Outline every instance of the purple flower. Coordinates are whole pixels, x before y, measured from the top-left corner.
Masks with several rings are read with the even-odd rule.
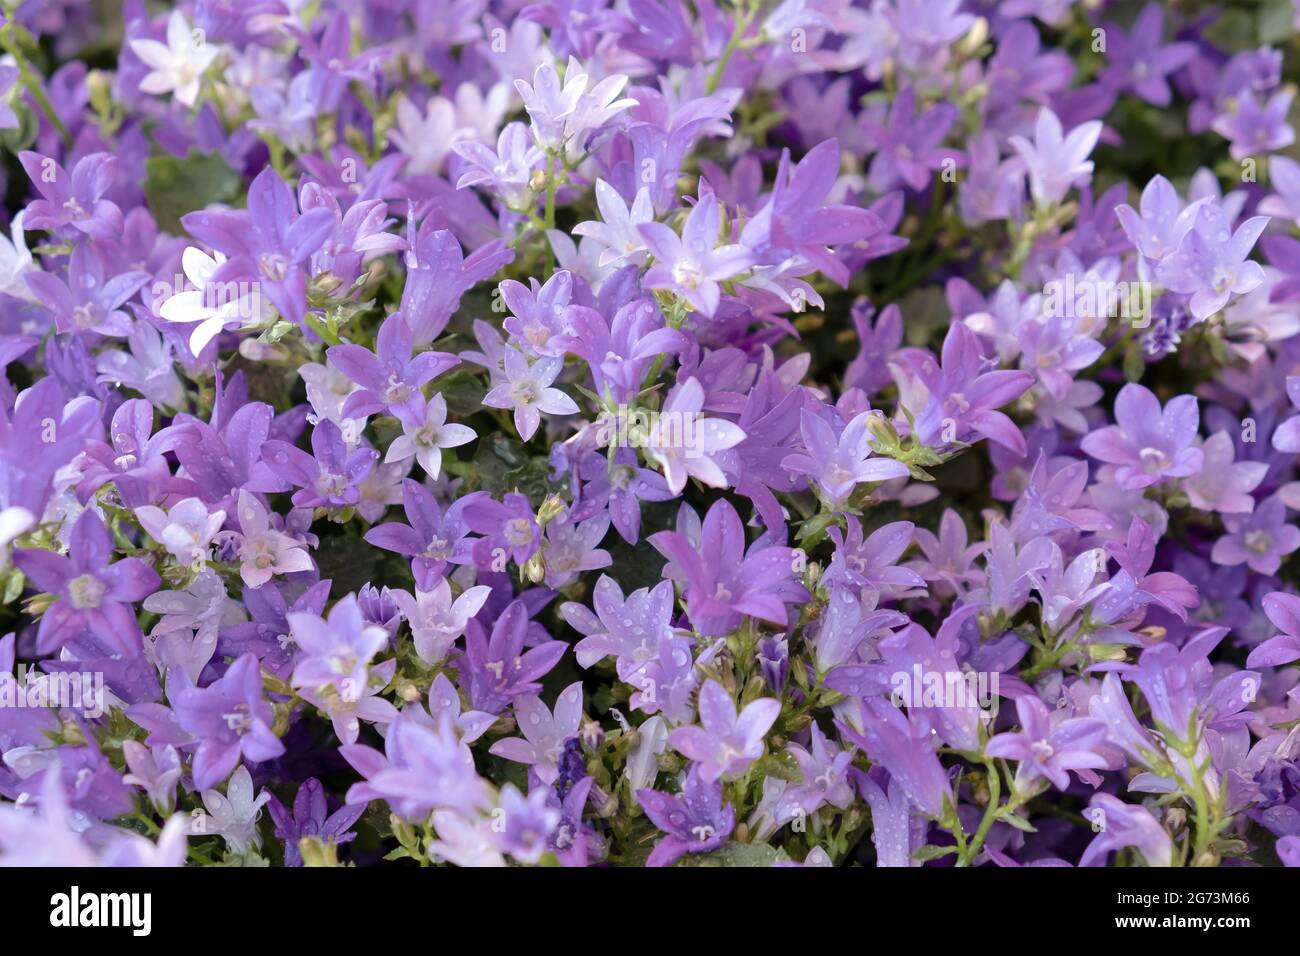
[[[516,492],[505,494],[501,503],[486,497],[478,498],[464,507],[464,519],[470,530],[483,536],[474,543],[474,560],[480,567],[502,570],[496,563],[507,555],[521,567],[540,549],[541,531],[527,496]]]
[[[357,834],[350,832],[365,810],[365,805],[345,805],[327,817],[328,807],[324,786],[315,778],[310,778],[300,783],[290,812],[273,793],[267,805],[275,825],[275,836],[284,842],[285,866],[296,867],[304,866],[299,843],[304,838],[316,837],[331,845],[337,846],[352,842]]]
[[[1215,542],[1210,559],[1218,565],[1233,566],[1244,563],[1260,574],[1271,575],[1277,573],[1283,558],[1300,548],[1300,528],[1287,522],[1287,507],[1281,496],[1276,494],[1257,503],[1253,511],[1248,515],[1226,514],[1222,518],[1227,533]]]
[[[741,232],[742,244],[755,251],[766,265],[777,265],[792,256],[801,257],[843,287],[847,287],[851,272],[829,247],[866,242],[871,238],[887,231],[881,218],[869,210],[846,204],[826,205],[826,200],[834,187],[840,164],[840,148],[837,140],[829,139],[815,146],[791,169],[788,149],[783,151],[769,202]]]
[[[147,273],[137,271],[123,272],[106,280],[103,262],[92,243],[81,243],[75,247],[70,260],[66,282],[50,273],[36,271],[26,274],[25,279],[32,293],[54,314],[55,326],[60,332],[77,334],[94,333],[122,338],[132,334],[132,320],[120,307],[149,279]]]
[[[705,853],[722,847],[734,828],[735,812],[731,804],[723,805],[721,784],[705,778],[697,766],[686,773],[680,797],[649,789],[636,790],[637,799],[651,821],[666,834],[656,845],[646,862],[651,867],[669,866],[688,853]]]
[[[466,256],[454,235],[447,229],[433,228],[437,217],[429,217],[421,226],[416,237],[408,239],[410,247],[404,257],[407,270],[400,303],[400,314],[413,332],[415,345],[427,345],[440,335],[460,303],[461,296],[476,284],[488,278],[513,260],[514,252],[498,239],[488,242]]]
[[[607,533],[610,522],[608,515],[600,514],[579,522],[566,517],[557,518],[547,525],[542,549],[545,566],[545,585],[558,590],[573,583],[580,573],[609,566],[613,562],[609,552],[597,547]]]
[[[238,658],[221,678],[204,688],[188,687],[179,692],[175,700],[174,710],[179,726],[199,739],[193,762],[194,785],[200,789],[211,789],[229,776],[242,758],[257,763],[284,755],[285,747],[271,730],[272,716],[271,705],[264,699],[258,659],[250,652]]]
[[[904,86],[893,99],[884,125],[865,119],[861,125],[877,149],[868,172],[868,180],[875,193],[885,193],[902,183],[914,190],[923,190],[931,180],[931,170],[939,169],[946,161],[956,161],[961,155],[958,151],[943,149],[940,145],[957,117],[956,106],[943,101],[917,115],[914,87]],[[820,170],[824,183],[828,172],[834,172],[824,167]]]
[[[646,288],[669,290],[685,299],[700,314],[711,319],[718,309],[721,293],[720,282],[738,275],[753,263],[753,253],[742,245],[717,245],[721,224],[721,211],[717,198],[710,193],[700,197],[686,218],[680,238],[668,225],[655,222],[642,224],[637,227],[656,260],[643,279]]]
[[[1156,270],[1158,280],[1173,291],[1191,295],[1190,310],[1197,319],[1206,319],[1224,307],[1232,296],[1250,292],[1265,280],[1261,265],[1247,258],[1269,220],[1261,215],[1247,220],[1230,233],[1230,223],[1220,207],[1211,203],[1200,207],[1194,228],[1186,236],[1179,248],[1161,261]]]
[[[1102,428],[1084,437],[1081,448],[1091,457],[1115,466],[1115,477],[1120,487],[1129,490],[1138,490],[1171,478],[1187,477],[1201,471],[1205,455],[1195,444],[1199,423],[1198,401],[1191,395],[1175,396],[1162,409],[1156,396],[1146,387],[1130,382],[1120,392],[1115,402],[1115,425]]]
[[[581,681],[570,685],[559,694],[553,714],[535,695],[524,695],[514,699],[513,706],[515,719],[522,736],[501,739],[491,746],[490,753],[530,767],[530,775],[545,784],[553,783],[559,773],[558,762],[567,742],[577,736],[582,716],[583,698]]]
[[[1036,695],[1018,697],[1016,704],[1021,730],[997,735],[991,738],[985,746],[985,753],[989,756],[1018,761],[1016,785],[1021,792],[1029,792],[1029,786],[1038,777],[1047,778],[1057,789],[1064,790],[1069,787],[1070,779],[1067,771],[1081,769],[1100,769],[1108,766],[1108,760],[1096,750],[1106,737],[1106,726],[1102,721],[1090,718],[1058,719]]]
[[[871,698],[861,702],[862,731],[858,731],[843,721],[837,720],[835,725],[847,739],[860,748],[876,763],[883,765],[898,783],[918,811],[936,820],[942,819],[952,812],[955,804],[948,777],[935,753],[929,721],[922,717],[910,717],[883,698]]]
[[[326,241],[335,227],[335,212],[319,206],[299,214],[297,201],[273,168],[267,166],[248,188],[248,208],[246,213],[212,211],[189,213],[181,221],[190,233],[229,256],[231,260],[218,272],[228,279],[250,276],[285,319],[301,325],[306,315],[307,294],[304,264]]]
[[[272,472],[300,490],[294,493],[292,500],[296,507],[346,507],[357,503],[360,496],[358,485],[372,472],[378,453],[370,448],[351,448],[338,425],[327,419],[319,422],[312,432],[313,454],[308,454],[288,442],[276,440],[266,442],[262,447],[262,457]]]
[[[1134,847],[1151,867],[1170,867],[1173,862],[1173,843],[1167,832],[1146,807],[1127,803],[1109,794],[1099,793],[1093,796],[1085,815],[1093,824],[1098,834],[1085,850],[1079,862],[1080,866],[1103,865],[1109,852]]]
[[[68,555],[31,549],[18,549],[13,552],[13,562],[37,587],[56,596],[41,617],[36,647],[41,654],[48,654],[88,632],[125,657],[135,657],[141,652],[141,634],[132,605],[156,591],[161,583],[158,574],[139,558],[129,558],[110,564],[114,549],[107,529],[97,513],[87,509],[72,528]]]
[[[579,496],[569,515],[571,520],[583,520],[606,510],[616,530],[627,543],[637,544],[641,522],[640,501],[661,502],[671,500],[674,496],[665,479],[657,473],[638,466],[635,452],[627,448],[618,448],[611,461],[608,456],[593,452],[583,459],[577,471],[584,482]]]
[[[759,539],[746,552],[744,528],[734,507],[723,498],[713,503],[703,522],[698,542],[693,542],[678,531],[662,531],[647,540],[669,560],[664,573],[681,584],[692,623],[700,634],[719,637],[737,628],[745,615],[785,627],[787,620],[786,604],[807,602],[809,595],[795,575],[800,563],[796,550]]]
[[[669,745],[696,763],[694,768],[705,783],[712,783],[724,776],[730,778],[743,774],[753,761],[762,756],[765,748],[765,736],[781,712],[781,701],[771,698],[761,698],[750,702],[738,715],[734,702],[722,685],[713,680],[707,680],[700,687],[698,709],[701,726],[680,727],[670,733],[668,740]]]
[[[412,356],[413,338],[410,327],[401,314],[395,313],[385,320],[377,335],[375,353],[359,345],[348,344],[332,347],[326,351],[330,361],[361,388],[349,395],[340,413],[345,418],[361,418],[400,406],[415,396],[428,381],[453,367],[459,361],[455,356],[444,352],[428,351]]]
[[[1130,90],[1140,98],[1157,107],[1167,107],[1171,100],[1171,93],[1166,77],[1193,61],[1198,52],[1195,44],[1185,42],[1163,43],[1164,12],[1159,4],[1149,3],[1142,11],[1127,34],[1114,24],[1106,25],[1106,34],[1109,47],[1106,51],[1107,66],[1098,75],[1099,82],[1118,93]]]
[[[34,152],[26,151],[19,154],[19,159],[42,198],[29,204],[25,212],[24,227],[29,230],[43,230],[73,235],[79,232],[107,242],[119,238],[123,228],[122,212],[116,204],[101,197],[113,187],[118,173],[118,159],[107,152],[99,152],[84,156],[75,165],[71,176],[53,159]]]
[[[471,529],[463,518],[464,511],[478,499],[472,495],[457,499],[444,514],[430,491],[417,481],[408,478],[402,482],[403,506],[409,525],[391,522],[369,529],[364,537],[367,542],[377,547],[410,557],[417,588],[430,591],[450,562],[467,563],[469,559],[469,546],[465,539]]]
[[[537,863],[548,848],[550,838],[561,819],[561,812],[550,805],[552,791],[549,786],[534,787],[526,796],[511,783],[507,783],[500,792],[499,809],[505,825],[500,835],[500,848],[522,863]]]
[[[1011,419],[997,409],[1023,394],[1035,380],[1028,372],[1008,370],[986,370],[984,357],[975,333],[965,323],[955,322],[950,327],[944,341],[940,365],[929,352],[905,354],[903,364],[923,390],[910,401],[921,409],[909,408],[915,415],[915,436],[927,445],[938,446],[969,440],[972,433],[989,439],[1023,456],[1026,452],[1023,434]]]
[[[845,426],[837,438],[832,427],[823,416],[804,409],[801,413],[800,431],[807,453],[787,456],[782,463],[785,468],[808,477],[815,483],[828,505],[833,509],[844,507],[857,484],[882,481],[908,476],[910,472],[907,465],[891,459],[872,459],[872,436],[867,427],[867,421],[874,412],[866,411],[857,415]]]
[[[1275,627],[1283,633],[1270,638],[1252,649],[1247,660],[1247,666],[1252,667],[1280,666],[1300,659],[1300,598],[1284,592],[1272,592],[1264,597],[1261,603],[1265,614]]]
[[[1274,94],[1262,105],[1250,89],[1242,89],[1236,98],[1234,108],[1229,112],[1217,116],[1212,123],[1213,130],[1231,142],[1230,151],[1232,158],[1239,161],[1257,153],[1270,153],[1284,149],[1295,141],[1294,131],[1286,122],[1293,95],[1291,91],[1283,89]]]
[[[492,626],[490,636],[478,620],[471,620],[466,633],[465,650],[456,663],[461,682],[474,709],[497,715],[512,701],[521,696],[536,693],[541,686],[538,680],[553,668],[569,647],[562,641],[547,641],[524,652],[523,648],[529,622],[527,606],[521,601],[513,601]]]
[[[403,819],[425,822],[434,808],[454,808],[468,812],[484,807],[488,800],[487,786],[475,771],[472,754],[458,733],[455,714],[443,711],[432,717],[417,705],[407,706],[388,728],[384,753],[362,744],[345,745],[339,748],[341,754],[365,780],[350,787],[346,798],[349,806],[364,805],[371,800],[384,800]]]

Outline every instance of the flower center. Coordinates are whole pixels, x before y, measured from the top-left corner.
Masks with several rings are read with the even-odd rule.
[[[1247,533],[1244,537],[1244,543],[1246,548],[1253,553],[1262,555],[1270,552],[1273,545],[1272,535],[1268,532],[1263,530],[1255,530]]]
[[[531,520],[523,518],[514,518],[505,524],[504,535],[508,543],[515,547],[523,547],[531,542],[533,536]]]
[[[1169,456],[1159,449],[1151,447],[1144,447],[1139,454],[1143,469],[1148,474],[1157,474],[1163,472],[1172,462]]]
[[[259,260],[259,266],[262,274],[272,281],[277,282],[283,281],[288,267],[287,261],[283,256],[276,254],[263,254]]]
[[[80,610],[99,608],[107,589],[104,583],[91,574],[84,574],[77,577],[70,582],[68,591],[70,600],[74,607]]]

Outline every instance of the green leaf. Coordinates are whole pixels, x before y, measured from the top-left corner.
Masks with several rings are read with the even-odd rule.
[[[958,848],[955,846],[945,846],[925,845],[913,854],[913,858],[919,861],[924,862],[941,858],[950,854],[956,853]]]
[[[1142,378],[1146,368],[1146,364],[1141,347],[1137,342],[1129,342],[1123,358],[1123,369],[1128,382],[1137,382]]]
[[[241,195],[243,184],[242,179],[219,154],[191,150],[184,159],[165,154],[151,157],[146,162],[145,195],[151,211],[160,229],[179,235],[183,232],[179,219],[186,213],[204,208],[211,203],[231,203]]]
[[[731,842],[717,850],[707,854],[689,854],[681,859],[676,865],[680,867],[769,867],[787,857],[783,850],[764,843],[745,843]]]
[[[1005,813],[999,812],[997,816],[998,820],[1014,827],[1024,832],[1032,833],[1037,832],[1036,828],[1031,825],[1028,820],[1014,813]]]

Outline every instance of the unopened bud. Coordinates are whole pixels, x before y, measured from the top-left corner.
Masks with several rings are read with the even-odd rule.
[[[528,559],[522,570],[522,575],[534,584],[540,583],[545,578],[545,562],[542,553],[538,552]]]
[[[967,57],[975,55],[987,39],[989,34],[989,23],[983,16],[977,18],[970,29],[960,42],[958,46],[959,54]]]
[[[567,506],[558,495],[551,494],[544,500],[537,513],[537,524],[543,528],[552,521],[564,514],[567,510]]]

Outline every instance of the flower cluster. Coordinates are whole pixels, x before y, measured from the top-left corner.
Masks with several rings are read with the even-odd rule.
[[[1300,7],[1056,0],[563,0],[178,2],[169,12],[68,0],[5,5],[0,27],[0,129],[9,231],[0,244],[0,863],[139,865],[869,865],[892,866],[1300,865],[1300,167],[1291,116]]]

